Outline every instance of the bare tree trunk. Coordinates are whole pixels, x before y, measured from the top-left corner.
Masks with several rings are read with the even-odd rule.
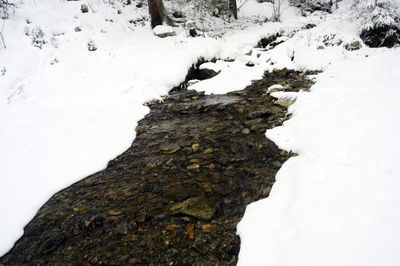
[[[151,22],[152,28],[156,27],[158,25],[162,25],[164,21],[169,25],[171,26],[175,26],[175,24],[173,20],[169,17],[162,0],[148,0],[149,11],[151,18]]]
[[[163,9],[162,0],[148,0],[148,5],[149,11],[151,18],[151,24],[152,28],[156,27],[158,25],[162,25],[163,21],[163,14],[162,7]],[[161,6],[160,4],[161,2]]]
[[[234,18],[237,19],[238,19],[237,10],[237,5],[236,0],[229,0],[230,11],[232,12]]]

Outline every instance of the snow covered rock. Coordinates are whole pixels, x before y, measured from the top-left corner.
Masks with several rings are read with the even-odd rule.
[[[162,38],[169,37],[177,35],[171,26],[162,25],[158,25],[160,26],[156,26],[153,30],[154,34],[158,37]]]

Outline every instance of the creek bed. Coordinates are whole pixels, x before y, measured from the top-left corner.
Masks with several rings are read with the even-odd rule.
[[[284,69],[265,74],[263,79],[255,82],[243,90],[221,95],[208,95],[190,90],[174,90],[162,100],[147,103],[151,110],[138,124],[136,137],[131,147],[121,155],[109,162],[107,168],[80,181],[57,193],[40,209],[35,217],[24,229],[24,234],[9,253],[0,258],[0,264],[62,264],[79,265],[96,264],[119,265],[129,264],[140,265],[236,265],[241,240],[236,235],[236,227],[248,204],[268,196],[278,170],[291,155],[281,150],[271,141],[265,137],[265,131],[279,125],[288,118],[286,109],[274,103],[275,99],[266,93],[267,88],[275,84],[281,84],[289,91],[307,90],[313,83],[304,74]]]

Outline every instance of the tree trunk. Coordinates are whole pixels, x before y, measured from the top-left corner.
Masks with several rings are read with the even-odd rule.
[[[149,11],[151,18],[151,24],[152,28],[156,27],[158,25],[162,25],[163,23],[163,7],[162,0],[148,0],[148,5]]]
[[[162,25],[164,21],[165,22],[169,25],[171,26],[175,26],[175,24],[173,20],[169,17],[162,0],[148,0],[149,11],[151,18],[151,22],[152,28],[157,27],[155,26]]]
[[[237,5],[236,0],[229,0],[230,11],[232,12],[234,18],[237,19],[238,19],[237,10]]]

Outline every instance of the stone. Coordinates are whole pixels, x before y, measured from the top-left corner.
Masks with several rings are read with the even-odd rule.
[[[148,163],[146,166],[146,167],[151,169],[157,167],[157,164],[153,163]]]
[[[125,223],[121,223],[123,224],[118,224],[115,230],[117,234],[126,235],[128,234],[128,225]]]
[[[161,25],[157,25],[153,30],[154,35],[158,37],[163,38],[169,37],[176,36],[176,34],[174,30],[171,26]]]
[[[187,224],[186,227],[186,231],[189,238],[190,239],[194,239],[194,224],[190,223],[191,224]]]
[[[219,74],[221,72],[217,72],[211,69],[203,68],[205,69],[199,69],[197,78],[200,80],[203,80],[212,78]]]
[[[274,104],[281,106],[285,108],[287,108],[295,102],[295,99],[289,98],[281,98],[277,99],[274,103]]]
[[[217,229],[218,228],[214,225],[210,224],[203,224],[201,227],[202,232],[205,233],[215,233]]]
[[[183,13],[180,11],[174,11],[172,15],[174,16],[172,17],[179,18],[183,18]]]
[[[118,216],[124,213],[123,212],[122,210],[114,209],[110,209],[107,211],[107,215],[108,214],[112,216]]]
[[[204,154],[212,153],[213,151],[213,149],[212,148],[208,148],[204,150],[203,153]]]
[[[216,207],[214,203],[209,199],[205,197],[192,197],[185,201],[173,204],[170,209],[173,214],[181,214],[188,215],[200,220],[210,220],[214,215],[216,211]]]
[[[344,46],[346,50],[351,51],[353,51],[361,49],[362,46],[360,42],[358,41],[353,41],[353,42],[346,44],[344,45],[346,46]]]
[[[256,65],[252,62],[250,61],[245,64],[247,67],[253,67]]]
[[[250,129],[246,128],[245,127],[242,131],[242,133],[246,135],[249,134],[250,134]]]
[[[194,145],[193,143],[191,147],[193,151],[197,151],[199,149],[200,145],[201,144],[195,143]]]
[[[180,145],[176,144],[177,143],[174,143],[170,144],[166,144],[161,147],[161,149],[164,153],[168,154],[172,154],[176,152],[181,149]]]
[[[83,4],[81,6],[81,12],[83,13],[87,13],[89,10],[87,5]]]
[[[200,165],[198,164],[190,164],[192,165],[188,165],[187,168],[189,170],[196,170],[200,168]]]
[[[262,122],[262,119],[260,118],[256,118],[256,119],[245,121],[244,124],[248,126],[252,126],[258,124]]]
[[[264,109],[262,110],[254,111],[248,114],[248,119],[253,119],[261,117],[264,117],[269,115],[273,113],[272,112],[270,109]]]
[[[186,198],[190,195],[188,190],[179,182],[174,182],[170,184],[163,189],[163,196],[176,201],[180,201],[185,199]]]

